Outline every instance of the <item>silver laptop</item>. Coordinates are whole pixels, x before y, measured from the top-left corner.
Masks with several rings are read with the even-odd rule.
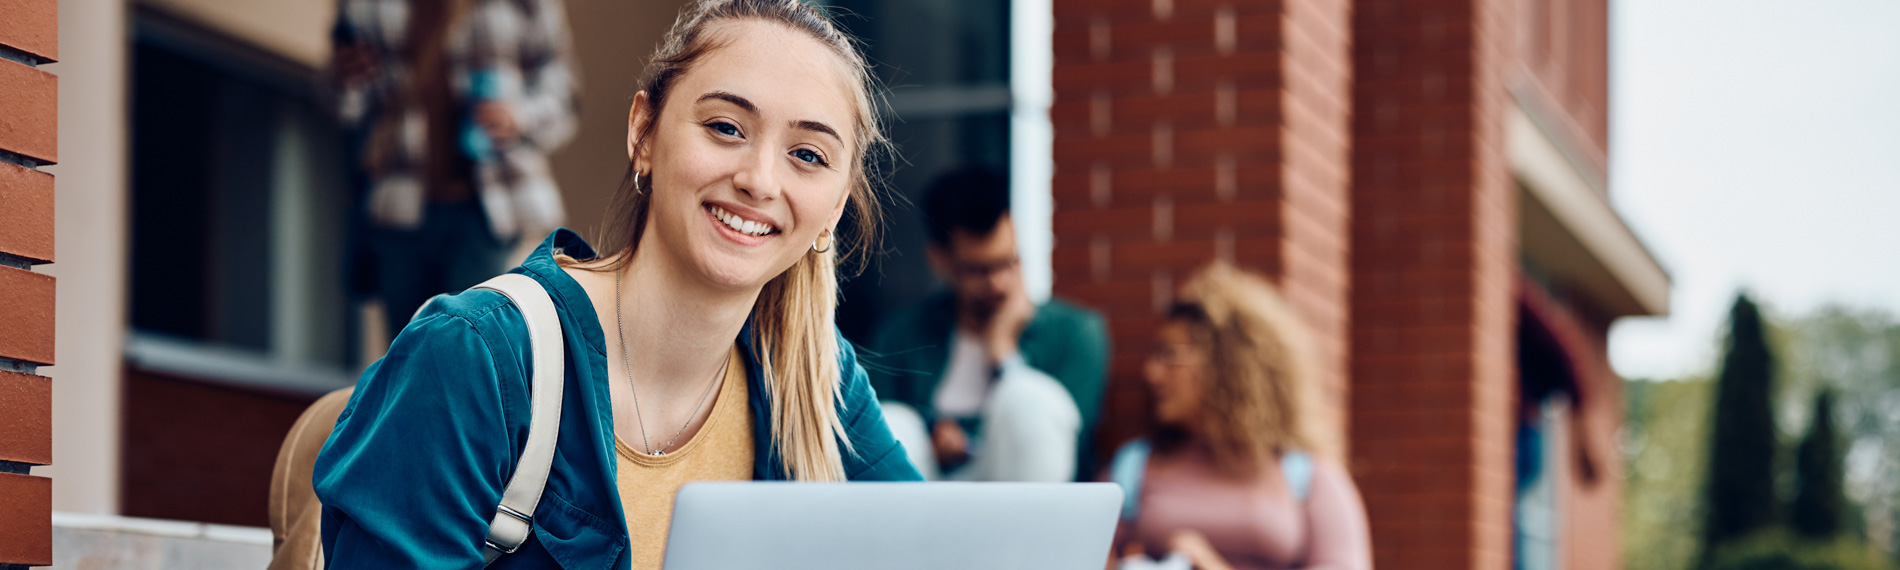
[[[866,483],[822,484],[740,483],[688,483],[676,497],[663,570],[802,569],[850,570],[921,569],[971,569],[1100,570],[1106,563],[1123,496],[1120,487],[1106,483]]]

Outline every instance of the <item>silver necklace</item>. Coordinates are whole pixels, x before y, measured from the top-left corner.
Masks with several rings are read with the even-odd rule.
[[[621,348],[624,369],[627,375],[636,413],[636,420],[640,429],[645,454],[656,456],[664,456],[672,447],[697,415],[717,383],[719,376],[725,369],[724,363],[717,369],[707,388],[686,421],[671,439],[656,452],[649,442],[631,373],[631,367],[628,348],[625,338],[623,314],[621,299],[621,274],[617,271],[615,277],[615,298],[616,322]]]

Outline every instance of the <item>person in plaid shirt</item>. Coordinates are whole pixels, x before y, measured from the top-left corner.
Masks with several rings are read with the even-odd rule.
[[[577,84],[566,20],[561,0],[339,0],[330,73],[338,116],[352,137],[365,187],[367,226],[360,236],[367,263],[357,267],[374,275],[363,280],[384,303],[389,334],[393,336],[432,295],[467,288],[498,272],[519,236],[548,231],[561,225],[565,213],[546,158],[574,134]]]

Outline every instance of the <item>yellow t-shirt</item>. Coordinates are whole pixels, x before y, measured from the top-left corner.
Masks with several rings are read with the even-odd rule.
[[[631,567],[658,569],[662,564],[676,492],[690,481],[742,481],[752,479],[754,463],[753,419],[749,407],[747,370],[736,346],[729,357],[726,375],[708,420],[694,436],[678,449],[662,456],[645,455],[616,438],[617,462],[616,484],[629,530]]]

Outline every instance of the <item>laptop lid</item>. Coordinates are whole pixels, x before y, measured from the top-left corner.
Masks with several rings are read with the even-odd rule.
[[[1101,569],[1107,560],[1123,494],[1116,485],[1105,483],[849,483],[843,484],[707,482],[686,484],[677,495],[663,566],[665,570],[721,570],[739,568],[858,570],[901,568],[922,569]]]

